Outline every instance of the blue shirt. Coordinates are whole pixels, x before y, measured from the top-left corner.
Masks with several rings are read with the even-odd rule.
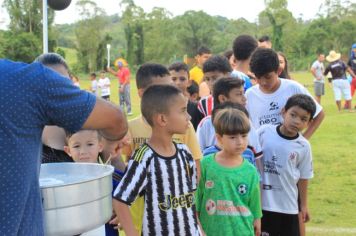
[[[44,235],[42,208],[39,184],[40,155],[41,147],[41,134],[45,125],[57,125],[74,132],[80,129],[93,109],[96,101],[95,96],[79,89],[73,85],[71,81],[37,63],[27,64],[14,62],[6,60],[0,60],[0,148],[1,152],[0,159],[0,235],[10,236],[14,235],[39,236]]]
[[[231,72],[231,76],[235,78],[239,78],[244,81],[244,90],[246,93],[246,90],[253,86],[251,80],[249,76],[244,73],[243,72],[234,70],[234,71]]]

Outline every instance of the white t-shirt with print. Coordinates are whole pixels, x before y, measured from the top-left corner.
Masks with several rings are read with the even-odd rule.
[[[105,96],[110,95],[110,79],[106,77],[104,78],[99,78],[98,83],[98,88],[102,89],[101,90],[101,96]]]
[[[314,78],[314,82],[324,83],[324,74],[323,76],[324,70],[324,64],[321,62],[317,60],[312,64],[312,68],[315,69],[315,73],[318,78],[321,78],[321,80],[316,80],[318,79]]]
[[[283,136],[279,131],[278,126],[270,125],[266,125],[257,130],[263,153],[262,190],[262,209],[268,211],[290,214],[298,214],[298,193],[297,184],[300,179],[311,179],[313,175],[312,157],[311,148],[309,142],[300,134],[293,138]]]
[[[247,90],[245,95],[247,99],[247,109],[249,113],[253,126],[257,129],[261,126],[267,124],[271,124],[276,125],[281,124],[283,120],[281,112],[285,105],[289,97],[296,94],[305,94],[311,97],[315,101],[316,107],[316,112],[314,117],[316,117],[322,109],[322,108],[314,99],[307,90],[302,85],[295,81],[284,79],[280,79],[281,83],[279,88],[275,92],[271,94],[267,94],[261,91],[258,84],[254,86]]]
[[[215,130],[212,121],[211,116],[207,116],[200,122],[197,128],[197,132],[196,132],[199,144],[202,152],[207,148],[216,144],[217,142],[215,134]],[[252,148],[256,159],[261,157],[262,156],[262,152],[261,148],[256,131],[252,124],[250,130],[248,134],[248,145]]]

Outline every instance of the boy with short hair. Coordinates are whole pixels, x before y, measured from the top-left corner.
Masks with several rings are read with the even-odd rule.
[[[94,72],[90,74],[91,85],[90,90],[93,94],[98,95],[98,82],[96,78],[96,72],[95,74]]]
[[[283,123],[279,125],[264,125],[258,131],[260,141],[264,154],[263,158],[262,199],[262,207],[263,211],[262,224],[262,234],[271,235],[284,235],[299,236],[298,203],[298,193],[300,197],[300,209],[303,221],[306,222],[310,219],[307,204],[307,191],[308,179],[313,177],[312,157],[310,144],[307,139],[302,136],[300,132],[305,129],[313,118],[316,110],[316,106],[315,102],[310,96],[303,94],[297,94],[290,97],[282,110],[282,115],[284,119]]]
[[[189,93],[189,97],[190,101],[195,102],[197,103],[200,99],[199,94],[199,85],[194,81],[190,81],[190,85],[188,86],[187,91]]]
[[[103,98],[105,100],[110,101],[110,93],[111,95],[110,88],[110,80],[106,75],[105,71],[101,71],[99,80],[98,81],[98,88],[102,89],[101,90],[101,98]]]
[[[168,67],[169,71],[174,84],[178,87],[187,98],[189,98],[189,95],[187,90],[189,83],[189,71],[188,66],[184,63],[180,62],[176,62],[172,64]],[[199,111],[197,107],[197,103],[193,102],[188,99],[188,104],[187,106],[188,112],[191,117],[191,122],[193,125],[195,130],[203,117]]]
[[[313,63],[310,70],[314,78],[314,92],[316,101],[320,104],[321,104],[321,96],[325,95],[324,94],[324,83],[325,85],[324,77],[323,72],[324,74],[324,65],[323,63],[325,59],[325,55],[321,53],[318,56],[317,60],[313,62]]]
[[[196,217],[194,197],[194,192],[196,188],[196,182],[197,174],[194,160],[187,147],[183,144],[175,143],[172,138],[174,133],[184,134],[190,125],[190,117],[187,111],[187,99],[178,88],[170,85],[152,85],[147,89],[143,95],[141,103],[141,111],[145,119],[152,128],[152,134],[148,141],[137,150],[130,160],[124,177],[115,191],[114,196],[114,207],[119,217],[120,223],[125,231],[126,235],[139,235],[137,230],[134,227],[128,206],[139,196],[144,196],[145,202],[142,230],[142,235],[200,235],[200,231],[198,225]]]
[[[136,83],[139,97],[142,97],[146,89],[153,85],[161,84],[168,84],[173,85],[173,83],[167,68],[160,64],[152,63],[144,63],[138,70],[136,74]],[[139,116],[129,121],[129,128],[128,135],[131,139],[130,145],[125,147],[123,153],[128,157],[150,138],[152,133],[152,128],[142,116]],[[173,140],[177,142],[186,144],[191,152],[193,157],[196,162],[198,177],[200,173],[200,160],[202,156],[194,129],[195,128],[190,124],[187,130],[184,134],[177,134],[173,135]],[[132,206],[131,209],[134,219],[134,223],[137,230],[141,230],[143,211],[143,198],[138,198]]]
[[[201,113],[204,117],[210,115],[212,111],[214,106],[214,102],[213,97],[211,94],[213,94],[213,86],[215,82],[224,77],[229,77],[232,70],[232,69],[229,62],[226,57],[222,56],[212,56],[203,64],[204,80],[208,86],[210,91],[210,95],[207,96],[200,99],[198,103],[198,108]]]
[[[211,50],[208,48],[204,46],[201,46],[197,51],[197,53],[195,57],[196,63],[196,65],[189,71],[190,79],[194,81],[199,85],[202,81],[204,76],[202,68],[203,68],[203,65],[207,59],[211,57]]]
[[[232,108],[228,108],[219,111],[215,116],[214,123],[217,138],[221,144],[222,150],[206,157],[202,160],[201,167],[202,172],[196,195],[197,212],[199,220],[206,235],[254,235],[259,236],[261,232],[261,219],[262,214],[261,209],[259,178],[256,168],[242,157],[242,153],[247,147],[250,124],[249,120],[243,112]]]
[[[278,78],[279,59],[277,53],[271,49],[258,48],[252,55],[250,63],[251,71],[255,74],[258,84],[247,90],[246,94],[247,100],[247,106],[253,126],[257,129],[261,126],[267,124],[280,124],[283,119],[281,111],[289,97],[295,94],[305,94],[312,97],[308,91],[301,85],[299,83],[292,80],[287,80]],[[324,118],[324,113],[320,105],[316,103],[317,110],[314,118],[309,124],[303,135],[308,139],[310,138],[319,126]]]
[[[247,91],[252,85],[251,79],[254,79],[253,75],[251,74],[249,65],[251,56],[253,52],[254,52],[258,45],[256,39],[249,35],[240,35],[234,40],[233,45],[233,51],[235,60],[235,64],[236,66],[231,74],[233,77],[237,77],[241,79],[245,82],[244,86],[244,90]]]

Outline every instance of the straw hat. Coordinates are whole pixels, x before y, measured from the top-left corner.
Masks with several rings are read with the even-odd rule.
[[[327,55],[326,60],[329,62],[333,62],[340,59],[341,58],[341,54],[340,53],[336,53],[333,49],[331,52],[330,50],[328,57]]]

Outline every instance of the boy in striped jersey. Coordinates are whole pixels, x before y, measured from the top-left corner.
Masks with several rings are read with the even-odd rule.
[[[194,160],[188,148],[183,144],[173,142],[172,138],[173,134],[184,134],[188,128],[190,117],[187,111],[187,100],[179,89],[170,85],[151,85],[143,94],[141,105],[141,111],[145,119],[152,128],[152,134],[149,140],[138,149],[130,159],[125,175],[114,193],[114,208],[118,215],[121,224],[124,230],[127,235],[139,235],[139,232],[135,229],[128,206],[139,196],[144,196],[145,201],[142,231],[142,235],[201,235],[197,221],[195,208],[194,193],[196,186],[196,169]]]

